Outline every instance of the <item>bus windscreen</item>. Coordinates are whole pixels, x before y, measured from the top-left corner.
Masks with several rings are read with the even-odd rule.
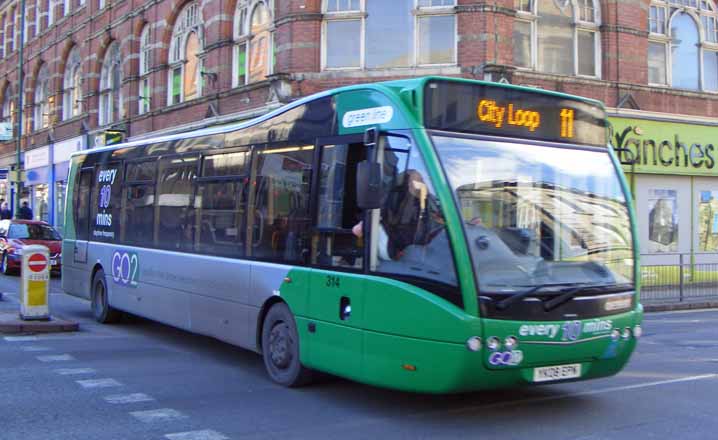
[[[565,96],[558,96],[503,86],[438,80],[427,82],[424,97],[424,123],[426,128],[447,131],[481,134],[575,144],[591,145],[605,147],[607,142],[605,120],[605,111],[598,105]]]

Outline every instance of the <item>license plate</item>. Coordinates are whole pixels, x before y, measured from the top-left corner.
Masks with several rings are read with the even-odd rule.
[[[535,368],[534,371],[533,382],[542,382],[579,378],[581,375],[581,364],[569,364],[565,365],[553,366]]]

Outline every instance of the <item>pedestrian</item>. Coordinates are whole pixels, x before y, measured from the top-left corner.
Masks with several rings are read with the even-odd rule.
[[[21,207],[18,212],[17,218],[19,219],[32,220],[33,218],[33,212],[31,208],[29,206],[27,201],[23,201]]]
[[[12,217],[12,212],[10,211],[8,203],[4,201],[3,200],[0,204],[0,220],[11,219]]]

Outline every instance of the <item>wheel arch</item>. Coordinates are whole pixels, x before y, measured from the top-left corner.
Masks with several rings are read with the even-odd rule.
[[[271,307],[279,303],[284,303],[289,309],[289,305],[279,296],[272,296],[265,301],[262,306],[259,313],[257,321],[256,344],[257,352],[261,354],[262,352],[262,335],[264,323],[264,320]]]

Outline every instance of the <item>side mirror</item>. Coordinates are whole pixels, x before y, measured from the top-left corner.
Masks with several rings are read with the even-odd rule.
[[[357,204],[360,209],[376,209],[381,207],[381,201],[382,197],[381,190],[381,164],[375,163],[364,160],[358,164],[357,170],[356,187]]]

